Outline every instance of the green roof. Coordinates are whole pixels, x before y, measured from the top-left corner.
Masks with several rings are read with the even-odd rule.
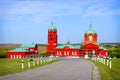
[[[24,48],[28,48],[35,47],[36,44],[34,43],[29,43],[27,44],[22,44],[22,46],[20,47]]]
[[[90,34],[95,34],[97,32],[92,29],[92,27],[91,23],[89,29],[84,33],[88,34],[92,33]]]
[[[29,51],[25,49],[28,48],[32,48],[36,46],[36,44],[34,43],[29,43],[27,44],[22,44],[20,48],[17,48],[13,50],[10,50],[10,52],[27,52]]]
[[[80,45],[74,45],[70,44],[67,44],[63,45],[57,45],[57,49],[58,48],[62,49],[67,46],[68,47],[72,49],[80,49]]]
[[[16,48],[16,49],[9,51],[12,52],[28,52],[28,51],[24,49],[26,48]]]
[[[99,49],[108,50],[102,46],[99,46]]]
[[[51,25],[48,29],[49,30],[57,30],[57,29],[53,23],[53,21]]]

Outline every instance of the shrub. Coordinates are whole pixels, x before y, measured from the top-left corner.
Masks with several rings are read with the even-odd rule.
[[[7,54],[8,50],[4,49],[5,50],[0,50],[0,58],[7,58]]]
[[[40,54],[39,52],[39,57],[47,57],[48,56],[46,52],[41,52]]]
[[[109,50],[108,48],[109,54],[110,57],[115,57],[120,58],[120,48],[110,48]]]

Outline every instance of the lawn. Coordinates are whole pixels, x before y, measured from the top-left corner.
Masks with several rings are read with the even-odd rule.
[[[35,66],[33,66],[33,61],[30,61],[31,65],[31,66],[32,67],[28,68],[28,59],[24,59],[24,64],[25,66],[23,70],[21,66],[22,65],[21,60],[22,59],[9,59],[3,58],[5,59],[0,59],[0,76],[13,73],[19,72],[31,69],[35,68],[49,64],[54,63],[52,62],[57,62],[57,60],[54,60],[43,63],[41,65],[40,61],[38,65],[37,62],[36,60],[35,62]]]
[[[92,59],[92,61],[98,68],[100,72],[101,78],[101,80],[120,80],[120,58],[118,59],[112,59],[112,68],[111,69],[104,64],[101,63],[97,61],[93,61]]]

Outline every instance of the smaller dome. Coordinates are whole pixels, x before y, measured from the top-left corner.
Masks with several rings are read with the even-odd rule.
[[[53,23],[52,21],[50,28],[49,26],[48,30],[57,30],[57,29]]]
[[[92,33],[90,34],[95,34],[97,32],[92,29],[92,27],[91,23],[89,29],[84,33],[88,34]]]

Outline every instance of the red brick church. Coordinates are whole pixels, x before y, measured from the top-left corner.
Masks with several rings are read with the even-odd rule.
[[[108,56],[108,52],[104,47],[100,46],[99,45],[97,41],[97,39],[98,37],[96,32],[92,29],[92,27],[91,23],[89,29],[85,32],[84,36],[84,40],[80,45],[76,45],[70,44],[70,42],[65,43],[67,44],[58,44],[58,39],[57,41],[58,36],[57,33],[57,29],[53,23],[52,23],[48,30],[48,42],[47,49],[47,53],[49,56],[53,56],[57,57],[57,56],[72,57],[77,57],[81,56],[84,57],[85,55],[92,56],[90,55],[95,56],[106,57]]]

